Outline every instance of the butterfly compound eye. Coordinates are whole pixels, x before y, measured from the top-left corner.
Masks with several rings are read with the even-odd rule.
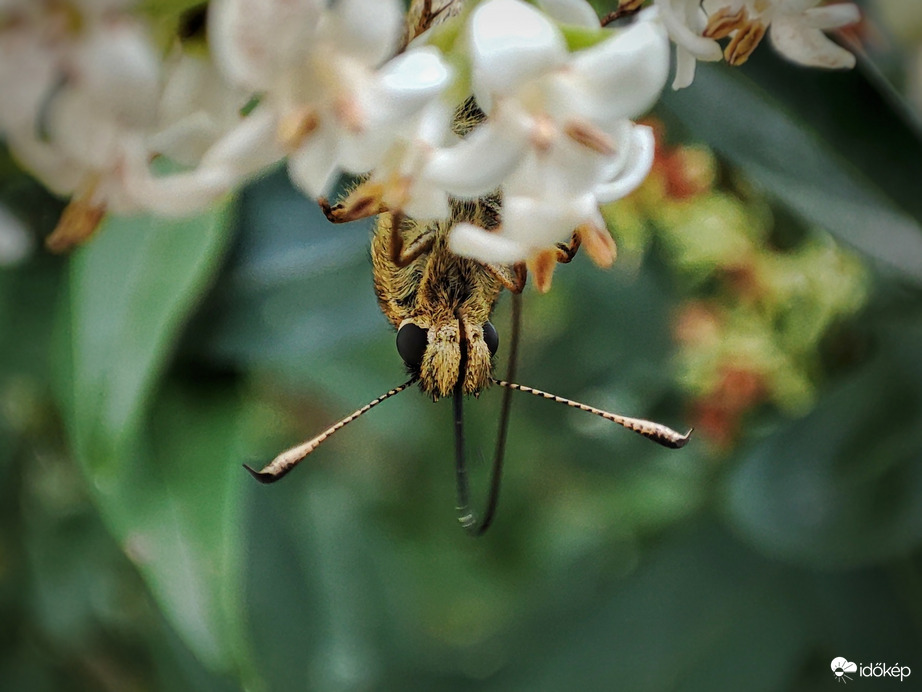
[[[498,349],[499,343],[499,336],[494,326],[490,322],[486,322],[483,326],[483,337],[491,355],[495,355]]]
[[[428,343],[428,331],[412,323],[407,323],[398,330],[396,341],[397,351],[407,366],[415,370],[419,369]]]

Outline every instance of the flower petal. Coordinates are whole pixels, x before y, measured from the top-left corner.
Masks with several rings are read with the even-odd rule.
[[[813,28],[825,30],[840,28],[859,22],[861,18],[861,13],[858,7],[851,3],[841,3],[810,8],[803,13],[804,24]]]
[[[567,198],[544,197],[540,198],[512,195],[505,195],[503,200],[502,219],[502,233],[507,237],[534,250],[552,247],[558,243],[567,241],[575,228],[586,220],[595,219],[598,214],[597,202],[591,193]]]
[[[44,46],[25,31],[14,33],[12,29],[6,29],[0,41],[0,93],[4,94],[0,100],[0,132],[7,129],[14,130],[25,127],[34,127],[45,99],[54,87],[57,77],[56,57]]]
[[[529,254],[529,248],[499,233],[489,232],[477,226],[467,223],[459,223],[454,226],[449,237],[449,249],[456,254],[488,263],[505,264],[512,264],[526,259]]]
[[[297,65],[314,44],[318,21],[324,4],[321,0],[213,0],[209,3],[208,30],[209,44],[216,63],[231,82],[253,90],[264,90],[285,68]]]
[[[248,99],[244,92],[232,89],[223,79],[212,62],[202,55],[186,52],[171,56],[158,110],[158,130],[150,137],[149,146],[153,152],[164,154],[179,163],[190,166],[196,165],[208,148],[240,120],[239,111]]]
[[[402,36],[403,28],[403,11],[398,0],[337,0],[324,17],[319,33],[335,42],[336,49],[359,60],[368,67],[376,67],[393,55]]]
[[[340,148],[337,131],[326,128],[321,128],[313,133],[296,151],[289,155],[288,162],[289,175],[294,183],[308,195],[313,198],[328,196],[339,172],[339,158]]]
[[[136,167],[126,171],[124,182],[127,194],[138,207],[167,217],[188,215],[205,208],[228,192],[239,182],[230,168],[206,167],[187,172],[158,177],[152,175],[145,165],[143,168]]]
[[[15,159],[27,170],[34,174],[51,191],[61,195],[71,195],[86,176],[87,168],[75,163],[67,158],[62,152],[37,138],[31,128],[28,132],[7,132],[7,144]]]
[[[34,244],[32,237],[20,220],[10,213],[6,207],[0,204],[0,267],[8,267],[19,263],[31,254]]]
[[[676,59],[676,68],[674,78],[672,84],[672,90],[678,90],[688,87],[693,82],[697,63],[696,57],[689,51],[680,45],[676,45],[675,49]]]
[[[430,46],[409,50],[386,63],[378,73],[378,82],[376,86],[377,97],[371,126],[375,126],[375,121],[397,124],[409,118],[419,111],[431,100],[439,95],[449,85],[452,72],[438,50]]]
[[[622,165],[621,170],[609,182],[595,187],[593,193],[600,204],[612,202],[629,194],[633,191],[644,181],[652,167],[655,150],[655,141],[653,129],[647,126],[635,125],[632,130],[630,138],[630,151],[626,161]]]
[[[575,54],[572,61],[573,99],[579,99],[578,107],[585,117],[602,122],[637,116],[651,107],[658,97],[667,79],[669,68],[669,46],[665,31],[654,21],[641,21],[601,43]]]
[[[700,0],[657,0],[656,7],[659,11],[659,17],[673,41],[700,60],[713,61],[719,61],[722,57],[722,50],[717,42],[701,35],[706,25],[706,19],[700,8]],[[721,0],[724,5],[727,0]]]
[[[258,107],[255,111],[241,121],[211,146],[202,157],[201,167],[219,167],[231,166],[237,174],[241,176],[250,174],[281,159],[284,155],[276,140],[277,119],[275,113],[270,109]]]
[[[80,165],[104,171],[112,166],[118,151],[120,138],[125,132],[100,105],[92,92],[74,87],[60,89],[47,106],[46,121],[48,138],[53,147]]]
[[[526,132],[502,126],[501,122],[489,121],[479,127],[457,145],[435,152],[422,174],[451,194],[463,197],[475,197],[494,190],[517,166],[527,151],[528,143]]]
[[[564,39],[558,28],[538,10],[520,0],[487,0],[475,9],[470,20],[469,46],[472,57],[474,91],[479,103],[486,108],[491,96],[515,91],[529,80],[565,63],[568,56]]]
[[[412,186],[409,199],[404,206],[403,211],[409,216],[418,220],[440,219],[450,217],[450,208],[447,194],[438,188],[422,180],[418,180]]]
[[[769,32],[771,42],[779,53],[790,60],[803,65],[833,69],[854,67],[856,61],[853,54],[831,41],[821,30],[808,27],[793,17],[782,16],[776,18],[771,24]]]
[[[148,35],[141,25],[126,18],[92,27],[75,48],[73,69],[75,75],[71,85],[91,97],[97,111],[106,112],[122,123],[136,125],[151,125],[155,119],[160,91],[160,60]]]
[[[597,29],[600,27],[600,19],[593,7],[585,0],[537,0],[537,4],[541,10],[555,21],[564,24],[568,24]]]

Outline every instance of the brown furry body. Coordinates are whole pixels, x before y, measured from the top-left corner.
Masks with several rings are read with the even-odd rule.
[[[489,229],[497,225],[498,202],[487,198],[472,202],[453,202],[452,218],[424,226],[410,219],[403,219],[400,232],[407,246],[428,230],[434,230],[431,248],[402,268],[392,260],[390,249],[392,216],[386,213],[379,216],[371,247],[374,287],[382,311],[396,329],[409,321],[428,331],[428,346],[419,371],[420,388],[435,399],[452,394],[459,374],[461,353],[460,338],[466,338],[468,358],[465,367],[464,393],[477,394],[489,385],[493,370],[492,359],[483,337],[483,328],[503,287],[495,272],[479,262],[454,255],[448,248],[448,232],[452,223],[465,220]],[[467,333],[459,336],[459,319]]]

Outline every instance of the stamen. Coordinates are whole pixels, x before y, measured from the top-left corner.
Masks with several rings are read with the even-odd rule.
[[[359,134],[363,132],[365,128],[365,120],[364,115],[356,99],[348,96],[341,96],[334,101],[334,111],[337,117],[345,129],[353,134]]]
[[[548,152],[557,134],[556,128],[552,119],[546,116],[542,116],[537,118],[531,133],[531,142],[535,149],[542,153]]]
[[[89,191],[77,197],[73,198],[65,208],[54,230],[45,240],[45,245],[48,250],[54,253],[63,253],[68,251],[90,239],[98,229],[104,219],[107,209],[105,203],[93,203],[93,194],[96,186],[94,184]]]
[[[575,229],[578,236],[588,255],[598,267],[607,268],[613,265],[617,255],[617,249],[614,239],[607,230],[589,222]]]
[[[320,121],[317,113],[312,107],[303,107],[287,114],[281,118],[277,130],[277,138],[282,147],[289,151],[299,148],[304,141],[309,136],[319,127]]]
[[[533,275],[536,289],[542,293],[547,293],[551,286],[552,277],[557,261],[557,252],[556,248],[540,251],[529,258],[527,262],[528,269]]]
[[[707,25],[703,33],[703,37],[714,39],[721,39],[727,37],[734,31],[742,29],[747,22],[748,18],[746,8],[742,7],[737,11],[731,13],[729,7],[723,7],[709,17]]]
[[[745,63],[764,37],[767,27],[758,21],[752,21],[736,32],[731,41],[724,50],[725,60],[729,65],[738,66]]]
[[[566,123],[564,130],[565,134],[577,143],[605,156],[611,156],[616,153],[616,149],[610,137],[603,131],[593,124],[587,121],[573,119]]]

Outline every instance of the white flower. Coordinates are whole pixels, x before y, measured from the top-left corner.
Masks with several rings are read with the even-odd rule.
[[[201,210],[229,192],[250,176],[284,157],[284,152],[275,142],[276,120],[267,110],[259,110],[247,116],[241,115],[241,111],[250,99],[249,92],[231,87],[208,58],[193,51],[179,50],[167,61],[165,80],[157,112],[157,122],[149,131],[125,142],[125,154],[121,173],[126,192],[139,208],[166,216],[182,216]],[[162,156],[187,169],[157,176],[152,170],[150,160]]]
[[[722,51],[716,41],[711,38],[704,38],[703,33],[707,25],[707,16],[701,8],[701,0],[656,0],[656,8],[671,40],[675,43],[676,57],[676,71],[672,86],[674,90],[688,87],[693,81],[697,60],[718,61],[722,58]]]
[[[231,80],[263,95],[258,109],[271,111],[277,121],[277,137],[288,152],[289,171],[294,182],[312,197],[326,196],[341,171],[365,173],[391,155],[395,141],[409,138],[408,125],[447,87],[451,73],[435,49],[413,49],[385,63],[397,48],[402,35],[402,13],[398,0],[339,0],[330,7],[319,0],[216,0],[211,7],[211,34],[216,60]]]
[[[49,241],[50,246],[64,250],[93,231],[107,209],[127,211],[134,209],[121,184],[120,173],[124,159],[124,143],[152,124],[155,117],[159,88],[160,62],[143,23],[122,11],[125,2],[86,0],[66,6],[56,2],[8,2],[4,5],[0,33],[0,51],[5,59],[0,74],[0,86],[6,106],[0,109],[0,126],[15,157],[53,191],[76,198]],[[7,100],[7,93],[23,100],[13,104]],[[32,66],[23,63],[34,58]]]
[[[591,241],[601,232],[610,240],[598,210],[600,197],[607,201],[629,192],[647,173],[652,161],[646,133],[628,120],[650,107],[660,93],[668,72],[668,46],[663,29],[647,18],[585,50],[569,54],[560,30],[541,12],[519,0],[487,0],[471,14],[468,39],[474,94],[488,119],[458,145],[434,155],[424,174],[456,196],[478,196],[503,185],[502,227],[495,233],[469,225],[460,225],[452,232],[451,247],[455,252],[489,262],[507,263],[530,260],[568,239],[576,228],[593,229]],[[613,249],[593,254],[590,250],[597,262],[609,262]]]
[[[115,157],[120,133],[150,124],[155,116],[160,64],[143,25],[129,16],[112,12],[113,4],[96,1],[74,8],[83,11],[78,26],[56,2],[16,3],[4,12],[5,27],[0,33],[0,50],[6,59],[0,77],[5,107],[0,110],[0,129],[4,130],[14,151],[57,192],[70,193],[74,181],[91,172],[103,173]],[[31,68],[22,60],[27,57],[36,59]]]
[[[819,6],[820,0],[704,0],[704,7],[710,16],[706,35],[717,39],[729,36],[731,40],[723,52],[728,64],[739,65],[746,61],[767,31],[773,45],[780,54],[793,61],[804,65],[828,68],[852,68],[856,60],[850,52],[831,41],[823,32],[852,24],[860,20],[860,12],[855,4],[847,3]]]
[[[157,109],[157,126],[147,141],[150,149],[182,165],[195,166],[209,148],[241,120],[241,111],[251,99],[250,91],[231,87],[222,77],[211,59],[200,51],[177,48],[167,58],[164,65],[165,78]]]
[[[0,90],[14,95],[15,105],[4,98],[0,107],[0,126],[15,157],[53,191],[73,198],[48,242],[50,248],[64,251],[92,234],[106,213],[126,214],[145,209],[172,216],[199,210],[240,183],[242,178],[283,155],[270,145],[276,124],[259,118],[241,118],[239,111],[249,97],[247,93],[230,89],[207,59],[177,49],[164,65],[142,20],[124,11],[133,3],[121,0],[84,0],[67,5],[55,1],[24,3],[7,1],[1,8],[0,53],[11,60],[0,67]],[[162,155],[195,170],[160,178],[151,173],[150,160]]]
[[[425,175],[425,168],[433,154],[449,140],[452,109],[444,102],[434,101],[415,118],[409,121],[406,130],[393,142],[380,162],[371,173],[368,184],[379,190],[380,200],[384,208],[394,211],[399,210],[411,217],[420,220],[444,218],[450,215],[448,194]]]
[[[23,0],[19,2],[5,2],[0,8],[0,108],[0,133],[28,129],[37,122],[42,103],[52,88],[59,72],[57,51],[51,49],[43,20],[43,10],[39,3]]]
[[[804,65],[827,68],[852,68],[855,64],[854,55],[827,38],[823,32],[854,24],[860,20],[860,12],[857,6],[851,3],[846,3],[817,7],[818,1],[809,2],[786,0],[778,9],[771,22],[769,37],[774,47],[786,58]]]

